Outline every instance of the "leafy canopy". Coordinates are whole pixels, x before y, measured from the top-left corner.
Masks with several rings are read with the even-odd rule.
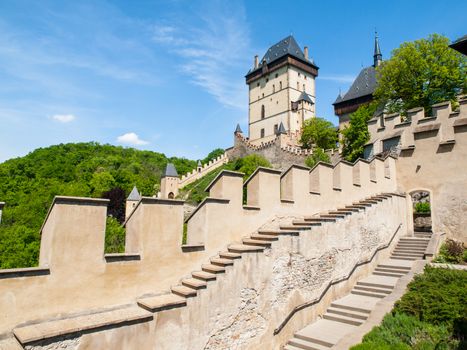
[[[344,128],[341,132],[343,136],[342,141],[343,151],[342,155],[347,161],[354,162],[359,158],[363,158],[364,146],[370,139],[370,134],[368,130],[367,122],[372,118],[376,110],[376,103],[363,105],[350,115],[350,122],[348,126]]]
[[[467,91],[466,57],[449,47],[449,38],[436,34],[432,34],[427,38],[401,44],[399,48],[394,50],[390,59],[383,62],[377,70],[377,78],[378,84],[374,94],[375,98],[381,105],[385,105],[388,113],[402,113],[414,107],[424,107],[426,112],[431,112],[431,105],[449,100],[456,104],[456,96]]]
[[[338,140],[338,134],[334,125],[330,122],[322,118],[316,117],[307,120],[304,122],[304,126],[302,130],[302,135],[300,141],[305,148],[311,148],[313,145],[319,148],[326,149],[332,149],[336,148],[336,144]]]
[[[323,149],[319,148],[315,148],[314,150],[313,148],[313,154],[309,156],[305,159],[305,163],[308,167],[313,168],[318,162],[331,163],[331,161],[329,155],[325,153]]]

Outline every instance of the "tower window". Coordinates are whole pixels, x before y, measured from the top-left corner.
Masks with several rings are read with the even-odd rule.
[[[273,84],[273,94],[275,91],[275,84]]]
[[[257,87],[261,86],[260,85],[259,81],[257,84]]]
[[[274,134],[277,134],[278,128],[278,124],[275,124],[274,127]]]
[[[282,81],[279,82],[280,88],[281,91],[282,89]]]
[[[261,119],[264,119],[265,117],[265,107],[263,104],[261,107]]]
[[[275,77],[276,78],[278,78],[278,74],[276,72]]]
[[[307,78],[307,76],[305,74],[304,77],[305,81]]]
[[[262,93],[262,97],[264,98],[264,93]]]
[[[265,136],[265,131],[263,127],[260,131],[260,135],[262,135],[259,137],[264,138]]]
[[[301,73],[299,71],[298,76],[299,77],[301,77]]]
[[[305,84],[303,84],[303,91],[305,91]]]
[[[297,82],[297,90],[300,90],[299,82]]]

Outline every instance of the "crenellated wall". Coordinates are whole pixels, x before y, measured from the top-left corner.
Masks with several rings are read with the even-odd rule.
[[[208,173],[220,167],[229,161],[229,159],[226,152],[215,159],[210,161],[202,166],[192,170],[192,172],[183,175],[179,181],[179,188],[182,188],[202,177]]]
[[[467,232],[465,228],[467,224],[467,168],[467,96],[459,96],[459,110],[453,111],[450,102],[444,102],[432,106],[432,116],[426,117],[424,108],[410,109],[404,122],[398,114],[387,115],[371,120],[368,124],[375,155],[383,151],[383,143],[388,140],[397,140],[388,144],[397,144],[394,153],[398,154],[397,167],[397,179],[399,190],[409,193],[420,190],[429,191],[431,199],[433,232],[444,232],[449,237],[467,242]]]
[[[13,330],[18,339],[30,339],[37,349],[44,349],[41,338],[45,321],[50,320],[75,331],[68,349],[115,349],[156,347],[162,349],[216,349],[219,342],[242,348],[259,348],[266,339],[275,346],[288,337],[295,328],[310,320],[310,315],[298,315],[281,335],[274,338],[271,333],[294,307],[314,296],[331,280],[350,271],[355,263],[374,253],[377,247],[388,243],[396,231],[400,234],[406,233],[406,197],[395,196],[376,207],[332,227],[323,227],[311,235],[302,235],[277,242],[271,252],[262,257],[255,253],[249,254],[232,274],[227,273],[214,288],[209,288],[185,308],[153,313],[136,306],[137,299],[169,293],[170,288],[228,246],[263,228],[272,229],[291,222],[295,219],[333,209],[379,193],[396,191],[396,160],[392,157],[374,159],[370,162],[360,160],[353,164],[341,162],[334,167],[320,163],[312,169],[294,165],[284,172],[259,167],[244,184],[241,173],[224,171],[207,187],[210,195],[187,220],[187,245],[182,246],[183,222],[183,201],[142,197],[126,223],[126,245],[124,254],[104,254],[104,242],[107,200],[56,196],[41,231],[40,267],[36,268],[5,270],[0,271],[0,339],[8,338]],[[303,281],[291,287],[283,275],[288,265],[283,265],[285,257],[293,256],[298,270],[309,265],[309,278],[317,278],[316,284],[301,292]],[[236,345],[238,332],[248,327],[248,313],[243,313],[241,305],[255,302],[258,310],[252,315],[260,324],[255,334]],[[77,323],[77,317],[85,323],[103,311],[122,322],[111,320],[83,334]],[[226,332],[222,325],[235,323],[237,310],[246,324],[235,325],[237,331]],[[319,260],[333,259],[333,266],[322,277]],[[280,296],[279,308],[271,310],[270,300],[276,298],[278,292]],[[247,205],[243,204],[243,186],[247,191]],[[40,333],[31,324],[42,324]],[[269,278],[280,272],[279,280]]]

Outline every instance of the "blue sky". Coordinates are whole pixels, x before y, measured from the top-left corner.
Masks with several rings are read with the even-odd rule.
[[[467,33],[465,17],[467,1],[266,1],[102,1],[42,1],[1,0],[0,6],[0,161],[24,155],[36,148],[60,143],[90,141],[135,147],[193,159],[203,158],[213,148],[232,146],[234,126],[239,122],[246,131],[247,117],[247,88],[243,77],[253,63],[253,56],[257,53],[261,57],[269,46],[292,33],[302,47],[309,46],[310,54],[320,68],[316,86],[318,115],[337,123],[331,105],[341,88],[344,92],[362,67],[372,64],[374,29],[378,29],[383,58],[388,58],[391,51],[403,42],[425,37],[434,32],[445,35],[453,40]]]

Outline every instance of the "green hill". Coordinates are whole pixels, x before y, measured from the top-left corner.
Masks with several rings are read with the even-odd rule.
[[[101,197],[103,193],[115,188],[120,188],[128,195],[135,184],[142,195],[151,196],[158,190],[161,174],[168,162],[174,163],[179,174],[187,173],[196,167],[196,161],[180,158],[167,158],[164,154],[150,151],[142,151],[134,149],[94,143],[80,143],[76,144],[64,144],[38,149],[24,157],[9,160],[0,164],[0,201],[6,202],[0,227],[0,268],[37,266],[40,242],[39,231],[48,209],[55,195]]]

